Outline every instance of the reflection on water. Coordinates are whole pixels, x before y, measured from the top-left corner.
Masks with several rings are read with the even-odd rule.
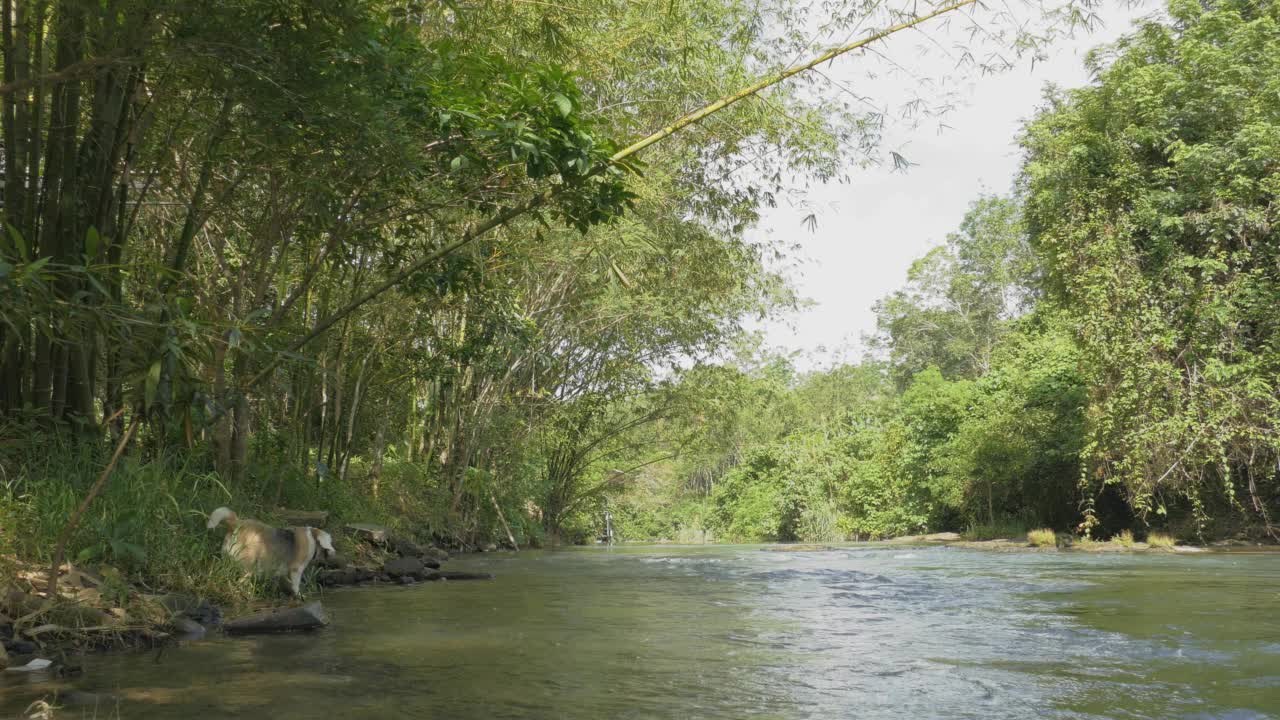
[[[811,552],[761,552],[759,548],[706,546],[593,549],[468,557],[451,566],[494,572],[496,580],[331,591],[322,597],[334,625],[313,635],[209,640],[149,654],[93,657],[72,687],[68,715],[123,718],[318,717],[552,718],[1063,718],[1276,718],[1280,700],[1280,555],[1149,556],[986,553],[945,548],[853,547]],[[12,715],[56,686],[4,677],[0,716]]]

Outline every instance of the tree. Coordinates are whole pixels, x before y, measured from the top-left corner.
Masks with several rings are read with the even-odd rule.
[[[1234,516],[1238,510],[1269,525],[1279,505],[1275,470],[1280,451],[1276,378],[1280,377],[1279,326],[1274,308],[1280,293],[1276,215],[1278,184],[1274,160],[1280,139],[1274,83],[1280,64],[1280,4],[1272,2],[1176,2],[1169,4],[1171,24],[1153,22],[1090,59],[1097,80],[1091,87],[1051,95],[1045,109],[1026,131],[1026,178],[1028,230],[1047,265],[1050,295],[1064,311],[1081,346],[1089,384],[1087,466],[1082,482],[1088,498],[1120,486],[1140,518],[1153,523],[1168,515],[1187,513],[1202,531],[1213,508]],[[1088,509],[1083,529],[1089,530],[1098,520]]]

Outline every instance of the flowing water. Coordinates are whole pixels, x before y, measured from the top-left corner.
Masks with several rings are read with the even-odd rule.
[[[1138,555],[1005,553],[880,545],[783,552],[748,546],[632,547],[474,556],[454,560],[449,568],[493,571],[495,580],[330,590],[322,599],[334,623],[316,634],[239,639],[218,637],[156,652],[89,657],[82,677],[57,686],[47,678],[0,677],[0,717],[20,716],[29,701],[60,689],[68,700],[59,717],[139,718],[326,717],[417,718],[1230,718],[1280,717],[1280,554]]]

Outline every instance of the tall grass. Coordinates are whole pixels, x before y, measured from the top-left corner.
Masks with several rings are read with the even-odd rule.
[[[121,461],[101,495],[95,500],[67,544],[67,560],[82,565],[108,566],[151,588],[190,593],[232,605],[242,604],[261,591],[260,584],[243,578],[240,569],[220,556],[222,532],[206,530],[207,512],[226,504],[243,516],[279,524],[275,498],[277,483],[283,480],[282,505],[289,508],[330,511],[330,529],[352,521],[378,522],[420,539],[443,523],[436,509],[448,504],[434,501],[438,493],[424,467],[390,462],[384,469],[379,499],[373,498],[362,481],[363,468],[355,462],[346,482],[308,478],[294,468],[264,465],[250,466],[245,482],[229,487],[202,458],[187,451],[169,453],[149,451],[136,445]],[[105,463],[104,450],[45,437],[41,451],[0,457],[6,466],[0,482],[0,527],[15,529],[0,533],[0,553],[39,563],[49,563],[59,533]],[[342,536],[336,532],[340,552]]]
[[[846,539],[839,526],[840,512],[835,504],[827,499],[806,504],[802,511],[797,530],[797,536],[800,541],[809,543],[822,542],[836,542]]]
[[[1136,543],[1133,533],[1129,530],[1124,530],[1112,537],[1112,541],[1126,548],[1132,548]]]
[[[964,539],[972,541],[980,541],[1015,538],[1027,533],[1029,523],[1023,518],[1001,518],[992,523],[981,523],[971,522],[967,529],[962,533]]]
[[[1148,546],[1153,549],[1173,549],[1176,545],[1176,540],[1170,535],[1159,533],[1150,533],[1147,539]]]
[[[1056,535],[1052,529],[1042,528],[1028,532],[1028,543],[1034,547],[1054,547],[1057,543]]]

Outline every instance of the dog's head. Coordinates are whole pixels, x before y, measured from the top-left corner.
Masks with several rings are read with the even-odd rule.
[[[317,528],[309,528],[311,534],[317,546],[318,554],[325,558],[329,558],[335,555],[336,551],[333,546],[331,536],[326,532]]]

